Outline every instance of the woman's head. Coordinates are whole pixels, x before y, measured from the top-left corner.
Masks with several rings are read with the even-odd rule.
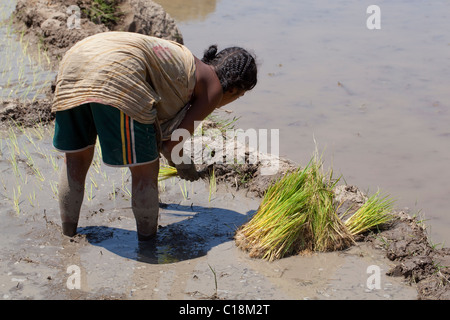
[[[205,63],[214,67],[222,87],[223,93],[236,89],[240,91],[247,91],[253,89],[257,82],[257,66],[254,57],[247,51],[239,47],[231,47],[218,52],[216,45],[212,45],[204,53],[202,60]]]

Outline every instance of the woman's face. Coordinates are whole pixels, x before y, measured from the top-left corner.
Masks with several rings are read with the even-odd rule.
[[[241,90],[235,88],[228,91],[223,94],[221,102],[219,103],[218,108],[219,108],[233,102],[244,95],[246,92],[245,90]]]

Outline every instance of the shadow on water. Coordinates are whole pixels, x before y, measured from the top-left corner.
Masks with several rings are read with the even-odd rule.
[[[247,221],[254,214],[254,210],[249,211],[245,214],[226,209],[195,206],[173,205],[169,204],[166,211],[162,215],[169,214],[173,211],[192,211],[192,215],[181,221],[159,227],[156,237],[148,242],[138,242],[136,230],[128,230],[120,228],[104,226],[88,226],[79,228],[78,233],[85,236],[90,244],[101,247],[113,253],[125,258],[151,264],[167,264],[192,259],[206,255],[213,247],[232,240],[236,229]]]

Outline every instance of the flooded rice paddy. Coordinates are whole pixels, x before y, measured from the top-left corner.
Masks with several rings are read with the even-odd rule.
[[[255,52],[260,65],[259,85],[252,91],[226,109],[239,118],[236,124],[239,128],[280,129],[279,154],[302,165],[308,162],[316,146],[324,153],[325,165],[332,166],[336,175],[342,175],[342,180],[371,193],[379,189],[395,198],[399,208],[406,206],[426,219],[433,244],[448,245],[450,172],[447,168],[450,157],[450,98],[448,84],[450,40],[448,36],[450,4],[443,1],[428,3],[417,1],[378,2],[381,12],[381,30],[369,30],[366,26],[368,1],[256,1],[158,0],[177,21],[186,45],[199,57],[210,44],[218,44],[220,48],[238,44]],[[60,236],[57,196],[58,171],[63,157],[51,147],[52,127],[41,126],[23,131],[16,127],[0,132],[0,204],[3,223],[0,241],[3,245],[0,284],[3,299],[71,298],[204,299],[215,295],[228,299],[415,299],[416,289],[399,279],[384,275],[392,264],[371,248],[358,246],[344,253],[337,252],[309,257],[290,257],[274,264],[252,260],[236,249],[232,240],[233,231],[253,214],[258,207],[259,199],[251,198],[227,186],[213,194],[205,180],[192,183],[175,180],[161,184],[160,233],[151,245],[143,248],[136,240],[135,225],[130,206],[130,176],[127,170],[117,170],[101,165],[101,150],[97,148],[93,164],[88,175],[78,237],[70,240]],[[46,56],[32,60],[20,35],[12,35],[8,21],[0,27],[0,97],[38,99],[55,75],[46,69]],[[383,271],[382,290],[371,291],[365,286],[367,265],[378,264]],[[71,290],[66,286],[67,266],[81,266],[81,290]],[[15,1],[7,1],[1,17],[7,19]],[[216,272],[220,283],[213,287]]]
[[[379,189],[395,198],[398,208],[409,207],[412,214],[422,215],[426,220],[432,240],[435,244],[446,245],[450,244],[450,181],[450,91],[448,75],[450,71],[450,3],[446,1],[378,1],[381,29],[369,30],[365,24],[371,15],[366,12],[372,1],[295,1],[243,0],[238,2],[226,0],[214,1],[191,0],[187,1],[157,0],[177,21],[186,45],[199,57],[210,44],[217,44],[222,48],[233,45],[242,46],[255,52],[260,64],[259,82],[256,88],[234,104],[226,107],[240,117],[238,126],[244,128],[280,129],[279,153],[303,165],[308,161],[316,145],[324,152],[325,166],[329,166],[348,183],[372,193]]]

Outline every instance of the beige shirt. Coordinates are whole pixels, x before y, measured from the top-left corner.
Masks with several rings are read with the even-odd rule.
[[[63,111],[90,102],[97,102],[118,108],[135,120],[142,123],[153,123],[157,117],[160,122],[172,119],[190,100],[195,86],[195,62],[193,54],[184,46],[172,41],[130,32],[105,32],[88,37],[75,44],[65,55],[60,63],[52,111]]]

